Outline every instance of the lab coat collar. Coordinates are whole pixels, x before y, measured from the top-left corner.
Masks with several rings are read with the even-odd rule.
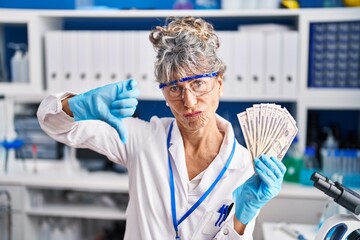
[[[183,196],[178,199],[185,199],[185,202],[178,202],[177,205],[181,207],[185,207],[188,199],[188,188],[186,187],[189,181],[188,176],[185,159],[185,155],[183,142],[181,134],[177,124],[176,120],[174,120],[173,127],[171,135],[169,151],[170,155],[173,164],[173,173],[175,179],[180,179],[180,182],[175,180],[175,187],[179,193],[179,194]]]

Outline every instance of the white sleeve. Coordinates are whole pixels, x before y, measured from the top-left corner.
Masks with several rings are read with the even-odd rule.
[[[234,219],[235,218],[231,217],[231,221],[230,219],[219,231],[213,239],[214,240],[252,240],[253,238],[253,232],[255,225],[256,218],[255,218],[246,225],[245,231],[243,235],[239,235],[234,229],[233,227],[234,225]]]
[[[126,166],[126,153],[125,148],[120,139],[115,129],[103,121],[93,120],[79,121],[75,122],[73,118],[66,114],[62,109],[61,99],[72,94],[68,93],[60,93],[56,94],[50,95],[43,100],[40,105],[38,110],[37,115],[41,128],[51,137],[56,140],[72,147],[81,148],[88,148],[107,156],[110,160]]]

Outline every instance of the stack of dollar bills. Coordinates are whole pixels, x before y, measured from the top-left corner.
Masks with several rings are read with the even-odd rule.
[[[242,112],[237,115],[242,131],[245,140],[246,146],[250,153],[253,159],[263,154],[276,157],[281,161],[289,148],[298,131],[295,120],[287,110],[279,105],[268,103],[262,103],[260,104],[255,104],[251,107],[246,109],[246,111]]]

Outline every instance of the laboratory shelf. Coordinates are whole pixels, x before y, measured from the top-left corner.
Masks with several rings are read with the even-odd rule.
[[[37,174],[25,173],[19,174],[0,175],[0,181],[2,184],[13,185],[20,185],[24,186],[29,189],[35,188],[48,189],[63,189],[83,191],[105,192],[128,193],[128,176],[125,174],[107,173],[103,172],[95,173],[85,173],[63,174],[49,171],[51,172],[44,174]]]
[[[303,95],[303,103],[307,105],[307,109],[360,109],[360,89],[353,89],[349,88],[345,89],[325,88],[309,88]]]
[[[54,17],[67,18],[72,17],[78,18],[87,17],[106,18],[123,17],[127,18],[156,17],[181,16],[188,16],[211,17],[237,17],[241,16],[246,17],[253,17],[251,16],[260,17],[277,16],[281,17],[292,16],[298,16],[301,11],[297,10],[293,11],[290,11],[286,9],[262,9],[260,10],[188,10],[184,11],[180,10],[128,10],[124,11],[114,10],[100,10],[96,11],[90,10],[79,10],[75,11],[69,10],[45,10],[36,12],[42,17]]]
[[[108,207],[89,205],[81,205],[75,204],[77,205],[61,204],[52,204],[50,205],[45,205],[41,207],[37,208],[33,208],[25,210],[26,214],[34,216],[55,217],[81,218],[90,219],[118,220],[126,220],[126,215],[124,210],[116,209]]]
[[[282,188],[278,196],[280,198],[292,198],[297,199],[301,198],[308,199],[315,199],[324,200],[328,199],[328,197],[320,191],[315,188],[312,186],[308,186],[296,183],[285,182],[282,184]]]

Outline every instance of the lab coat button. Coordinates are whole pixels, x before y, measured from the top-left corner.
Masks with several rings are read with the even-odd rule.
[[[229,233],[229,231],[226,227],[224,230],[223,228],[223,233],[224,235],[228,235]]]

